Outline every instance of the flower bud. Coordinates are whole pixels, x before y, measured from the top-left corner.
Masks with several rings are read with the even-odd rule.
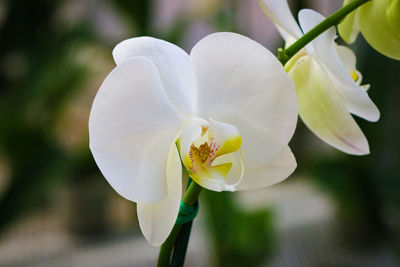
[[[389,0],[388,4],[387,5],[386,13],[388,21],[388,22],[391,26],[395,34],[400,35],[400,0]]]
[[[357,15],[358,10],[354,10],[354,11],[347,15],[338,26],[338,30],[339,34],[341,37],[345,42],[350,44],[354,42],[357,37],[359,33],[359,28],[357,18],[358,13]],[[348,4],[351,0],[344,0],[343,5],[344,6]]]
[[[369,44],[376,50],[382,54],[391,58],[400,60],[400,0],[374,0],[363,5],[357,10],[347,16],[339,26],[339,33],[344,40],[349,43],[354,41],[359,29]],[[348,3],[350,1],[344,1],[344,5]]]

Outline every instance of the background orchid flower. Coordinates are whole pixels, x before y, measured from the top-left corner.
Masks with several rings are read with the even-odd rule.
[[[376,50],[384,55],[394,59],[400,60],[400,0],[374,0],[363,5],[351,13],[339,24],[338,29],[340,36],[348,43],[353,43],[358,35],[360,31],[369,44]],[[345,5],[352,0],[344,0],[343,5]]]
[[[369,150],[368,142],[361,130],[350,114],[351,113],[369,121],[377,121],[380,115],[379,111],[366,92],[365,86],[361,86],[361,75],[356,69],[356,59],[354,53],[347,47],[335,45],[336,29],[332,27],[312,41],[295,55],[286,63],[285,68],[294,81],[298,96],[300,117],[312,132],[328,144],[346,153],[357,155],[368,154]],[[301,37],[303,33],[307,32],[324,20],[323,16],[312,10],[304,9],[299,12],[299,18],[300,28],[291,14],[287,1],[259,0],[261,6],[267,15],[273,20],[285,41],[291,43]]]
[[[189,55],[178,47],[165,41],[149,37],[139,37],[126,40],[117,45],[112,54],[117,65],[103,82],[94,100],[89,121],[90,147],[97,164],[107,180],[120,195],[136,203],[141,231],[152,245],[160,245],[167,238],[177,218],[182,192],[181,169],[181,158],[192,179],[205,188],[216,191],[228,191],[258,189],[280,182],[289,176],[296,167],[295,159],[288,145],[296,126],[298,109],[295,89],[293,83],[277,59],[261,45],[243,36],[232,33],[217,33],[208,36],[198,42]]]

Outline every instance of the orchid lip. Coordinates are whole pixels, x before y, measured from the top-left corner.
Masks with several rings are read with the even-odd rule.
[[[182,162],[189,172],[192,179],[201,184],[205,181],[219,183],[226,189],[231,192],[232,188],[228,189],[229,184],[225,181],[230,173],[234,164],[239,164],[241,167],[241,159],[234,158],[233,154],[241,150],[242,139],[238,130],[235,126],[230,124],[216,121],[210,118],[209,121],[203,121],[203,119],[194,118],[181,132],[178,140]],[[238,175],[239,181],[242,175]],[[200,122],[200,124],[193,122]]]

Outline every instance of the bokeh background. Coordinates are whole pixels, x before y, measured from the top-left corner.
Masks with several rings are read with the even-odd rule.
[[[96,166],[88,148],[88,117],[92,101],[102,81],[114,66],[111,50],[119,41],[136,36],[148,35],[174,42],[189,52],[192,46],[207,34],[218,31],[233,31],[249,36],[274,51],[283,44],[274,27],[262,12],[255,0],[35,0],[1,0],[0,5],[0,266],[155,266],[158,249],[149,245],[140,233],[134,204],[120,197],[107,183]],[[374,52],[360,36],[353,47],[358,57],[358,68],[363,74],[365,83],[371,84],[370,95],[381,111],[381,120],[375,124],[357,120],[370,142],[371,154],[363,157],[348,156],[331,148],[312,135],[300,121],[291,145],[299,165],[296,173],[283,183],[261,191],[238,193],[202,193],[200,214],[195,221],[185,266],[400,266],[400,87],[400,63]],[[341,0],[294,0],[289,2],[295,15],[301,7],[313,8],[326,16],[341,6]]]

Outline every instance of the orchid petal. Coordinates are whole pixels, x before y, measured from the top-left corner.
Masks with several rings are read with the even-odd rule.
[[[90,115],[89,122],[90,147],[97,164],[105,177],[111,185],[120,195],[134,202],[147,203],[157,202],[165,198],[167,194],[167,183],[165,177],[165,171],[169,147],[174,141],[181,123],[182,118],[169,101],[163,90],[157,69],[149,59],[137,57],[127,61],[116,67],[107,77],[101,86],[94,101]]]
[[[313,29],[317,25],[325,19],[322,15],[315,11],[310,9],[303,9],[299,11],[298,17],[300,26],[304,33],[306,33]],[[334,25],[314,39],[311,43],[306,46],[308,52],[312,54],[316,53],[319,57],[320,53],[319,48],[327,44],[329,40],[329,45],[333,45],[331,43],[331,39],[333,43],[336,36],[336,30]],[[332,38],[333,36],[333,41]]]
[[[280,137],[282,136],[277,136],[274,132],[270,130],[243,120],[237,119],[235,125],[238,129],[242,138],[242,144],[241,148],[243,152],[242,153],[243,162],[246,169],[258,168],[267,164],[277,156],[282,150],[286,146],[287,142]]]
[[[354,53],[350,48],[340,45],[335,45],[336,50],[341,62],[342,62],[347,72],[347,73],[351,73],[355,71],[356,69],[356,57]]]
[[[242,160],[240,151],[235,151],[237,152],[222,155],[216,158],[213,163],[211,167],[207,173],[192,173],[190,176],[193,180],[201,186],[209,190],[217,192],[228,191],[232,192],[236,191],[236,187],[241,181],[243,177],[244,165]]]
[[[215,33],[204,38],[192,49],[190,57],[197,78],[198,90],[198,115],[205,118],[211,117],[216,120],[225,122],[237,126],[236,119],[241,118],[271,130],[286,142],[290,140],[294,132],[297,120],[297,99],[293,83],[276,57],[265,48],[251,39],[235,33]]]
[[[378,1],[371,1],[364,4],[358,11],[358,23],[363,36],[372,47],[384,55],[394,59],[400,60],[400,19],[397,19],[400,15],[400,8],[399,10],[400,3],[397,1],[380,0]],[[396,18],[397,23],[392,19]]]
[[[225,177],[225,182],[235,188],[236,191],[236,186],[241,183],[244,173],[244,165],[242,157],[242,151],[241,149],[237,151],[232,153],[226,154],[219,156],[214,160],[213,165],[214,166],[222,165],[226,164],[230,164],[230,168],[229,171]]]
[[[290,69],[289,73],[295,82],[299,101],[299,113],[303,121],[314,134],[330,145],[346,153],[357,155],[362,155],[370,153],[368,143],[364,135],[348,111],[341,96],[336,90],[331,82],[328,75],[315,59],[309,56],[304,56]]]
[[[336,46],[336,51],[339,58],[338,63],[342,65],[340,72],[338,72],[339,68],[335,69],[330,64],[329,70],[336,71],[336,75],[332,74],[331,77],[334,82],[336,87],[343,96],[346,102],[346,106],[351,113],[372,122],[379,120],[380,116],[380,112],[374,103],[373,103],[364,87],[360,85],[363,76],[356,70],[355,61],[356,58],[353,51],[347,47],[341,46]],[[351,73],[355,73],[355,77],[351,77]],[[349,71],[350,67],[352,67],[352,71]],[[347,78],[350,76],[351,80]],[[347,73],[343,71],[345,69]],[[335,57],[337,61],[336,54]]]
[[[116,63],[118,65],[130,59],[130,58],[140,56],[145,57],[152,61],[157,67],[165,91],[172,104],[183,114],[189,116],[195,114],[196,86],[195,81],[190,63],[188,54],[183,50],[174,44],[158,39],[150,37],[137,37],[122,41],[113,49],[113,56]]]
[[[257,168],[246,168],[242,182],[237,186],[237,190],[250,190],[261,189],[281,182],[290,176],[296,168],[297,164],[294,156],[287,144],[282,151],[271,161],[266,164],[265,166],[261,166]]]
[[[174,143],[170,149],[168,159],[166,172],[168,193],[165,199],[159,202],[151,204],[145,204],[137,203],[137,212],[140,226],[142,231],[148,242],[155,246],[160,246],[166,239],[174,226],[179,210],[182,191],[182,176],[181,165],[178,151]]]
[[[313,41],[314,51],[315,58],[319,61],[329,75],[331,79],[335,84],[336,89],[342,94],[347,107],[350,112],[369,121],[378,121],[380,114],[376,106],[369,97],[367,92],[355,82],[343,63],[339,55],[335,44],[336,30],[332,27]],[[324,17],[315,11],[307,9],[302,9],[299,14],[299,18],[300,24],[305,32],[307,32],[319,23],[324,20]],[[349,49],[346,52],[347,54],[352,53]]]
[[[302,36],[302,33],[296,21],[291,12],[288,4],[286,0],[259,0],[259,4],[266,15],[274,22],[278,29],[282,37],[287,43],[293,42],[293,40],[296,40]]]
[[[339,34],[345,42],[349,44],[353,43],[356,39],[358,35],[360,30],[359,29],[357,17],[358,15],[358,10],[355,10],[349,14],[342,20],[338,26],[338,30]],[[353,0],[344,0],[343,5],[344,6]]]
[[[217,192],[226,191],[232,192],[236,191],[236,187],[241,181],[243,177],[244,165],[242,160],[240,151],[235,151],[237,152],[222,155],[218,157],[214,160],[213,164],[209,170],[205,173],[193,173],[189,176],[197,183],[201,186],[209,190]]]

